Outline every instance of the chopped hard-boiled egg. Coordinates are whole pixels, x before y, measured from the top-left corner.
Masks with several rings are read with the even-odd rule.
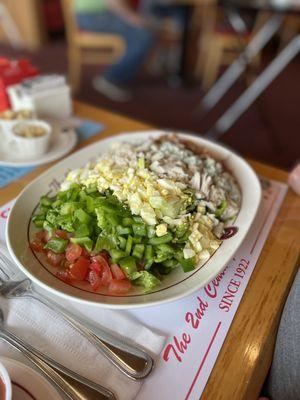
[[[129,208],[132,214],[140,216],[147,225],[155,227],[156,236],[160,238],[184,226],[188,233],[183,250],[184,259],[194,259],[200,264],[205,263],[222,242],[218,239],[223,231],[228,215],[226,208],[230,204],[230,217],[236,215],[239,209],[240,199],[240,191],[232,176],[224,170],[222,164],[207,155],[197,155],[180,143],[172,140],[158,141],[149,140],[142,143],[123,143],[114,146],[94,163],[89,163],[85,167],[71,171],[61,188],[67,190],[71,183],[77,183],[87,187],[96,186],[99,192],[111,191],[118,200]]]

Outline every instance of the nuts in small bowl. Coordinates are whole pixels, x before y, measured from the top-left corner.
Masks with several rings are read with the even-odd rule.
[[[9,147],[14,151],[16,156],[22,156],[22,158],[27,158],[40,156],[46,153],[48,149],[52,133],[52,129],[50,125],[44,121],[40,120],[26,120],[22,121],[16,121],[11,125],[9,135]]]
[[[25,138],[37,138],[47,134],[47,131],[43,126],[34,124],[26,123],[28,124],[18,124],[14,129],[14,133],[19,136]]]

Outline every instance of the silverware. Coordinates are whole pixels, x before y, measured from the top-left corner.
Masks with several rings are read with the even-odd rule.
[[[121,340],[109,333],[85,321],[83,322],[73,314],[52,300],[45,297],[36,291],[30,279],[15,280],[20,274],[13,262],[9,258],[7,250],[0,244],[0,295],[9,298],[31,298],[36,300],[58,313],[79,332],[88,339],[90,343],[94,345],[100,353],[104,355],[115,366],[126,375],[132,379],[136,380],[145,378],[151,372],[153,365],[153,360],[145,351]]]
[[[29,360],[54,384],[56,388],[63,392],[66,397],[71,400],[90,400],[94,399],[111,400],[116,400],[114,393],[100,385],[93,382],[66,368],[49,357],[43,354],[9,331],[4,326],[4,317],[1,307],[0,310],[0,337],[22,353]]]

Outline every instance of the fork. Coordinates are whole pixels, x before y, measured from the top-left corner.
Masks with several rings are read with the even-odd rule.
[[[70,370],[39,351],[9,331],[4,325],[4,317],[1,307],[0,310],[0,337],[13,347],[18,350],[42,372],[45,377],[53,383],[55,387],[64,393],[69,400],[88,400],[97,399],[116,400],[115,395],[109,390],[100,385],[89,380]]]
[[[80,333],[88,339],[90,343],[94,345],[100,353],[104,355],[113,365],[130,378],[136,380],[142,379],[149,375],[153,366],[153,360],[145,351],[121,340],[100,328],[94,326],[86,321],[82,322],[79,318],[55,302],[43,296],[35,290],[30,279],[26,278],[19,280],[13,280],[20,276],[20,273],[13,262],[9,257],[6,249],[0,244],[0,295],[9,298],[31,298],[36,300],[58,313],[74,328]]]

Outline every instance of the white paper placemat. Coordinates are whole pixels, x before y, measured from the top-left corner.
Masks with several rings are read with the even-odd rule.
[[[169,337],[154,370],[151,375],[145,382],[137,398],[139,400],[152,400],[158,398],[169,400],[199,400],[212,370],[247,285],[267,237],[287,190],[287,185],[278,182],[263,180],[263,200],[257,217],[242,246],[230,263],[225,268],[211,283],[192,295],[181,300],[165,305],[129,311],[136,318],[159,331],[166,333]],[[0,240],[4,240],[4,226],[12,201],[0,209]]]

